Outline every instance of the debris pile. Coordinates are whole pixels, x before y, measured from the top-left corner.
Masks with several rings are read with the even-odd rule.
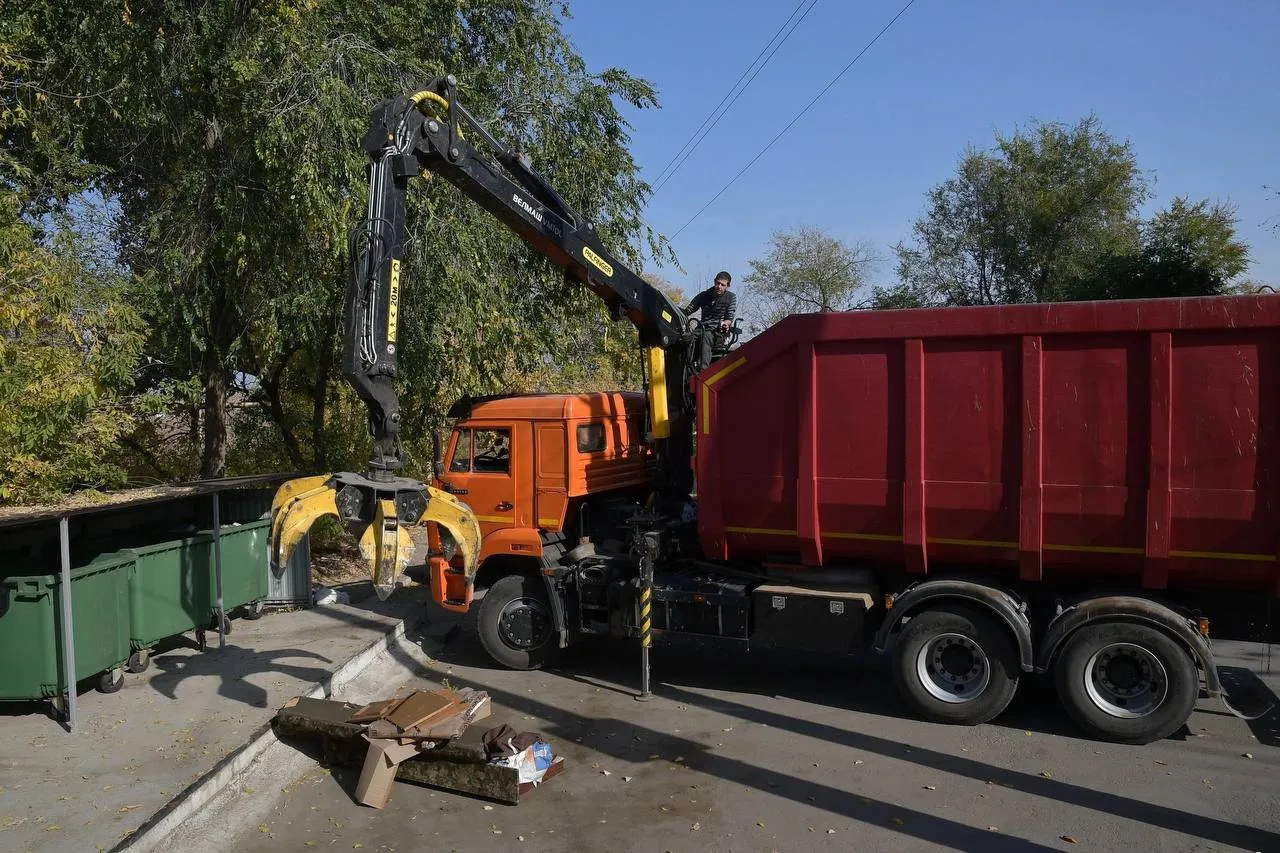
[[[366,705],[349,718],[347,722],[366,725],[362,736],[369,745],[356,793],[358,802],[381,809],[389,800],[398,765],[419,753],[434,748],[441,742],[457,739],[473,721],[489,716],[489,698],[486,693],[468,688],[461,691],[416,691],[401,699],[384,700]]]
[[[362,768],[354,799],[373,808],[383,808],[390,799],[394,781],[406,781],[516,805],[521,795],[564,769],[563,758],[554,755],[551,745],[540,734],[522,731],[503,723],[482,731],[471,724],[491,716],[491,700],[485,691],[466,689],[415,690],[410,694],[363,705],[301,697],[290,700],[277,714],[272,724],[281,739],[295,737],[320,738],[323,763]]]

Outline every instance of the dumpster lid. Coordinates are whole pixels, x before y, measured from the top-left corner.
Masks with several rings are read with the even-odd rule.
[[[44,521],[55,521],[61,518],[85,515],[127,507],[166,502],[172,500],[245,488],[264,487],[298,477],[296,472],[203,480],[123,491],[110,494],[101,502],[89,504],[73,496],[61,504],[21,507],[0,507],[0,528],[27,525]]]

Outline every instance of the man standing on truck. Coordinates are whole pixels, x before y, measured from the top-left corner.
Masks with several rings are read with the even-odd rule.
[[[730,291],[731,275],[726,271],[720,271],[716,276],[712,286],[696,295],[683,312],[688,315],[701,308],[700,327],[698,344],[696,369],[700,370],[709,365],[712,359],[714,337],[727,335],[734,321],[736,310],[736,295]]]

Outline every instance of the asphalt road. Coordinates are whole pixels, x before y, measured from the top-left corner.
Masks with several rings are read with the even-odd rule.
[[[637,703],[638,651],[612,644],[574,655],[551,672],[521,673],[492,669],[472,630],[465,626],[435,663],[432,678],[487,689],[496,703],[492,720],[544,733],[570,766],[513,808],[400,783],[383,811],[358,806],[350,799],[359,771],[316,768],[297,780],[277,780],[284,790],[263,820],[243,827],[231,850],[272,852],[310,849],[495,852],[512,850],[745,851],[841,850],[954,851],[1280,851],[1280,761],[1275,718],[1249,724],[1204,700],[1183,733],[1147,747],[1125,747],[1088,741],[1071,726],[1046,685],[1027,685],[1001,721],[972,728],[945,727],[903,717],[882,659],[814,659],[797,654],[748,654],[668,648],[654,652],[655,701]]]

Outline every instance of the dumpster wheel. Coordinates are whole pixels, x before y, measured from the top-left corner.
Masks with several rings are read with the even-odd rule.
[[[125,666],[127,672],[137,674],[146,671],[150,665],[150,652],[146,648],[132,652]]]
[[[100,675],[98,683],[98,690],[105,694],[111,694],[119,691],[122,687],[124,683],[124,670],[116,666],[115,668],[105,671]]]

